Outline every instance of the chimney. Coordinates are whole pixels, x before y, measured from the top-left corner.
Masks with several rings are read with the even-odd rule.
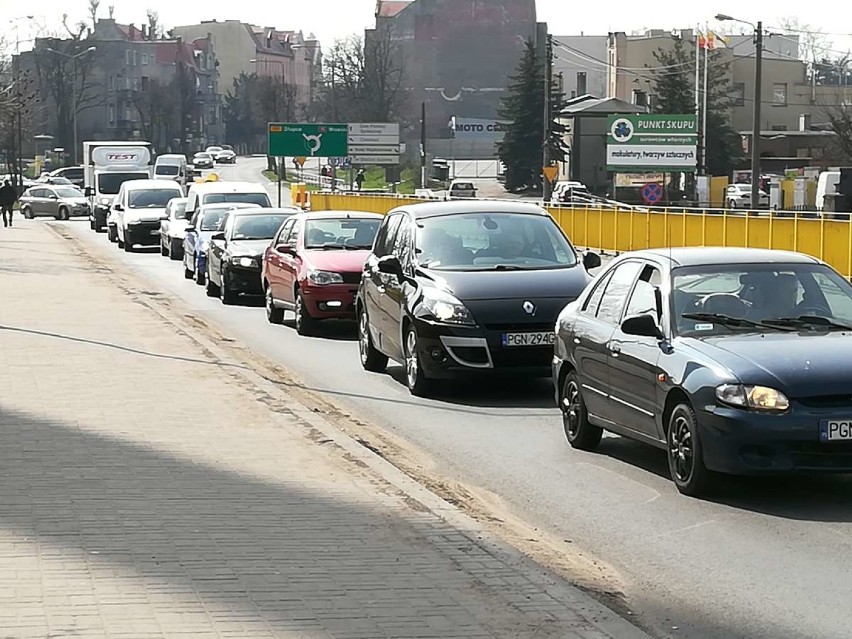
[[[799,131],[810,131],[812,123],[812,115],[808,113],[804,113],[799,115]]]
[[[587,94],[587,76],[586,72],[577,72],[577,95],[581,96]]]

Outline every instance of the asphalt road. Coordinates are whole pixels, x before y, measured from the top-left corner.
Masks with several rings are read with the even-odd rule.
[[[716,501],[699,501],[680,496],[669,481],[664,453],[617,437],[606,437],[598,453],[580,453],[567,447],[548,380],[458,384],[438,401],[412,398],[402,382],[402,370],[393,366],[386,375],[364,373],[359,364],[353,326],[335,325],[326,338],[300,338],[291,327],[268,325],[261,305],[226,307],[206,297],[201,287],[183,279],[181,266],[158,256],[156,252],[127,254],[115,250],[114,259],[147,277],[155,288],[180,299],[197,314],[300,376],[308,387],[320,390],[328,399],[362,419],[391,431],[429,454],[437,474],[497,495],[505,508],[542,531],[572,542],[568,547],[598,557],[618,571],[633,614],[657,636],[704,638],[812,639],[850,637],[849,595],[852,588],[852,481],[844,477],[727,480]],[[223,179],[260,180],[263,158],[251,158],[220,170]],[[90,232],[84,222],[65,223],[89,244],[103,244],[106,237]]]

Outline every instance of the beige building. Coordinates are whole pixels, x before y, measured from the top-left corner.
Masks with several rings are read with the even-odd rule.
[[[792,131],[828,123],[828,110],[848,100],[849,87],[812,85],[807,81],[807,65],[800,57],[798,36],[774,34],[765,36],[762,73],[761,110],[761,129],[765,131]],[[651,30],[639,35],[612,32],[609,36],[607,53],[608,69],[607,95],[642,106],[653,99],[655,74],[654,69],[660,66],[653,54],[661,48],[670,48],[675,38],[681,38],[690,50],[695,49],[695,35],[692,29],[673,31]],[[727,64],[731,104],[730,118],[732,127],[737,131],[752,130],[755,78],[755,47],[751,35],[733,35],[726,38],[728,44],[719,50],[722,62]]]
[[[321,49],[319,41],[312,35],[306,38],[298,31],[283,31],[270,27],[259,27],[234,20],[219,21],[213,20],[194,25],[175,27],[171,33],[189,40],[210,35],[219,63],[220,86],[223,95],[232,90],[234,81],[243,73],[247,74],[256,73],[261,76],[280,77],[289,85],[296,87],[298,103],[304,108],[312,101],[321,64]]]

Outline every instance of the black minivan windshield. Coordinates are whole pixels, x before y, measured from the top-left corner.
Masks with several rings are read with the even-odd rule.
[[[420,219],[416,240],[417,261],[424,268],[443,270],[482,271],[493,270],[534,270],[572,267],[577,264],[577,257],[573,248],[554,221],[549,216],[515,213],[469,213]]]

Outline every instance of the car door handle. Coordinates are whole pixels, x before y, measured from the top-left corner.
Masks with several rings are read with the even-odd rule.
[[[621,353],[621,346],[618,344],[611,344],[609,348],[611,353],[616,357]]]

